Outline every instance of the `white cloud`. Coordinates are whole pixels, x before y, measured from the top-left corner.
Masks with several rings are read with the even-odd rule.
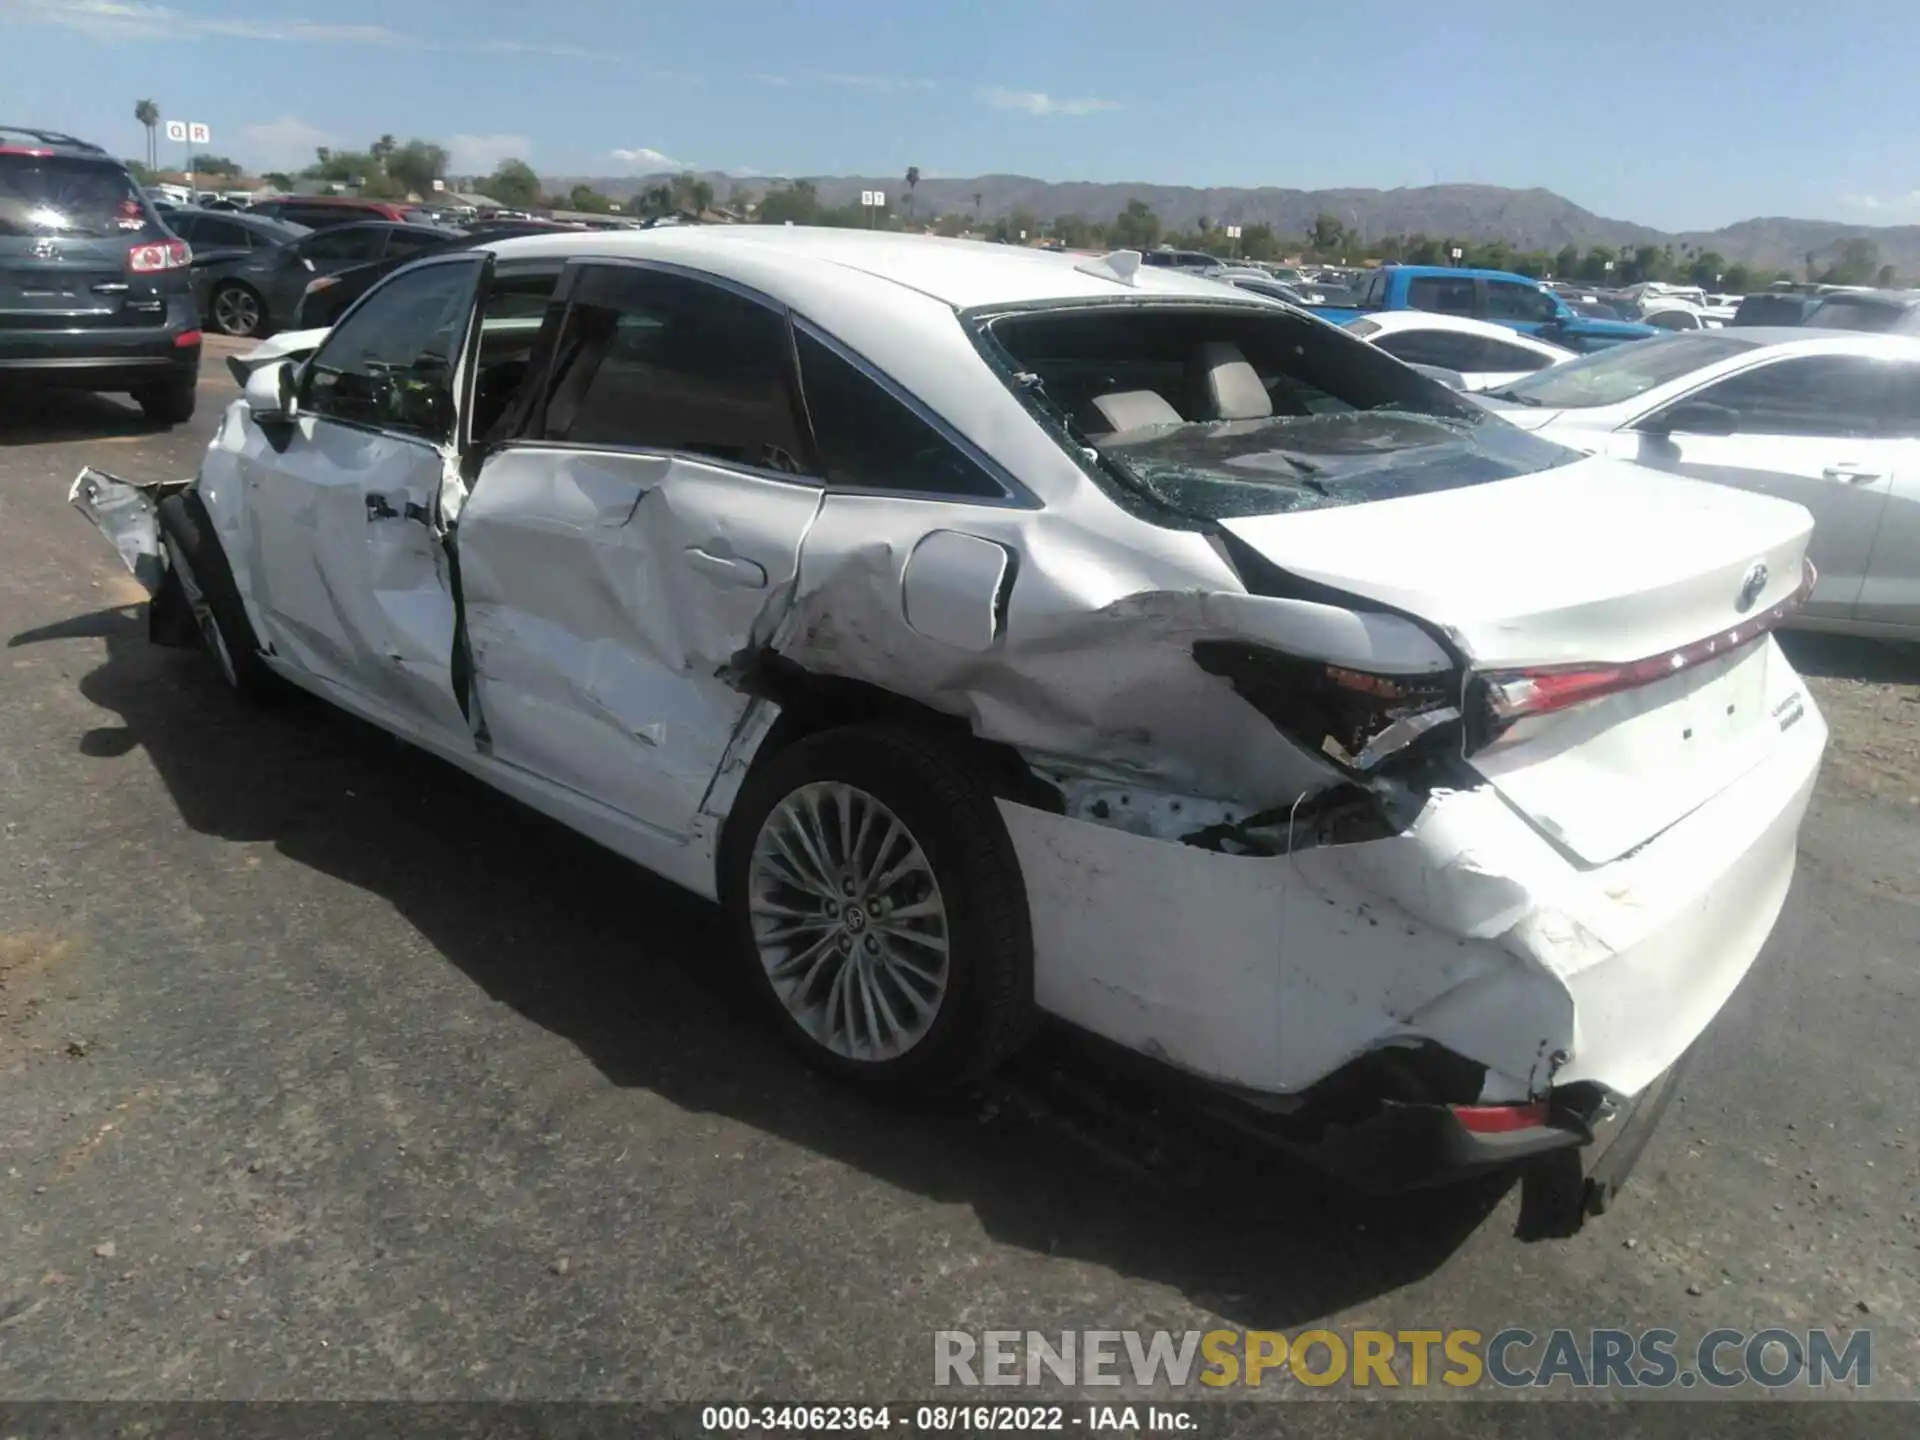
[[[1018,111],[1035,116],[1066,115],[1074,116],[1121,109],[1120,102],[1090,97],[1059,99],[1043,92],[1022,91],[993,87],[977,91],[977,98],[991,108]]]
[[[241,130],[243,145],[238,147],[249,161],[262,170],[298,169],[314,161],[316,147],[337,145],[334,135],[293,116],[283,116],[274,121],[243,126]]]
[[[1842,196],[1842,203],[1848,209],[1874,213],[1885,216],[1887,212],[1904,213],[1909,214],[1920,210],[1920,189],[1902,195],[1890,196],[1878,196],[1870,194],[1850,194]]]
[[[491,174],[502,161],[511,158],[528,160],[532,150],[531,140],[523,134],[455,134],[448,137],[446,144],[449,155],[449,172],[468,176]]]
[[[678,171],[698,168],[693,162],[675,158],[659,150],[647,147],[617,148],[610,152],[612,157],[642,172]]]
[[[169,6],[134,0],[0,0],[0,12],[28,23],[51,25],[107,42],[225,38],[286,43],[382,46],[421,50],[447,50],[535,54],[573,58],[618,58],[584,47],[505,39],[446,39],[405,33],[378,24],[333,24],[296,20],[270,20],[198,15]]]
[[[887,92],[934,89],[934,81],[919,78],[840,72],[813,72],[810,77],[823,83],[845,87]]]

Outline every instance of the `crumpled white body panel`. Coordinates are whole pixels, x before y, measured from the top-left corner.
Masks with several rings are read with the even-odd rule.
[[[1521,1099],[1552,1081],[1594,1080],[1621,1094],[1637,1094],[1699,1036],[1751,966],[1774,923],[1793,872],[1798,826],[1812,794],[1827,729],[1810,705],[1767,765],[1625,859],[1595,869],[1574,866],[1488,789],[1436,793],[1409,832],[1392,838],[1263,858],[1222,855],[1010,804],[1002,806],[1028,881],[1036,940],[1036,995],[1047,1010],[1202,1076],[1262,1091],[1295,1092],[1370,1048],[1426,1037],[1489,1066],[1487,1102]]]

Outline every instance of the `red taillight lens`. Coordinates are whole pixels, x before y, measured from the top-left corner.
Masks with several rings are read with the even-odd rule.
[[[150,273],[187,267],[191,262],[191,251],[186,242],[174,239],[135,246],[129,253],[129,269],[135,273]]]
[[[33,147],[0,145],[0,155],[12,155],[42,158],[52,157],[53,149]]]
[[[1464,1129],[1477,1134],[1497,1134],[1542,1127],[1548,1123],[1549,1107],[1546,1101],[1511,1105],[1454,1105],[1449,1107]]]
[[[192,346],[199,345],[203,342],[203,332],[197,329],[180,332],[173,340],[174,348],[188,348]]]
[[[1610,695],[1637,688],[1748,646],[1776,628],[1807,602],[1817,577],[1812,562],[1805,562],[1801,586],[1779,603],[1723,632],[1661,654],[1626,663],[1607,665],[1564,665],[1486,673],[1480,676],[1492,737],[1520,719],[1553,713]]]

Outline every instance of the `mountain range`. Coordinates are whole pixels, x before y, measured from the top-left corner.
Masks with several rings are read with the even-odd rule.
[[[1877,247],[1883,260],[1909,276],[1920,271],[1920,226],[1871,227],[1782,217],[1753,218],[1718,229],[1674,233],[1595,214],[1553,191],[1465,184],[1379,189],[1200,188],[1144,183],[1053,182],[1024,176],[995,174],[964,178],[924,177],[913,194],[914,210],[922,216],[964,212],[988,221],[1022,211],[1040,222],[1071,214],[1094,220],[1109,220],[1136,198],[1151,207],[1169,229],[1193,229],[1203,217],[1215,224],[1269,224],[1280,236],[1303,236],[1320,213],[1331,214],[1366,238],[1400,233],[1478,240],[1504,239],[1518,249],[1556,251],[1562,247],[1666,245],[1718,252],[1729,261],[1797,271],[1812,253],[1817,262],[1830,259],[1844,240],[1865,237]],[[904,209],[906,189],[902,177],[810,176],[823,205],[856,204],[863,190],[882,189],[892,209]],[[618,200],[672,177],[650,176],[548,177],[553,189],[583,182]],[[732,192],[760,193],[775,181],[713,172],[704,175],[722,198]]]

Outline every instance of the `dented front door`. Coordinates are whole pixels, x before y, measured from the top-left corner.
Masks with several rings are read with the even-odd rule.
[[[467,639],[474,672],[473,720],[492,756],[619,810],[667,835],[685,836],[748,700],[730,669],[767,640],[791,607],[801,548],[820,506],[817,485],[676,454],[621,453],[529,445],[501,451],[483,465],[460,517],[457,544]]]
[[[453,452],[455,380],[487,257],[470,254],[401,273],[376,290],[335,329],[303,371],[292,424],[266,431],[250,423],[240,461],[254,546],[256,593],[269,643],[277,656],[414,726],[461,735],[466,724],[454,699],[450,670],[455,628],[451,577],[438,526],[437,498]]]

